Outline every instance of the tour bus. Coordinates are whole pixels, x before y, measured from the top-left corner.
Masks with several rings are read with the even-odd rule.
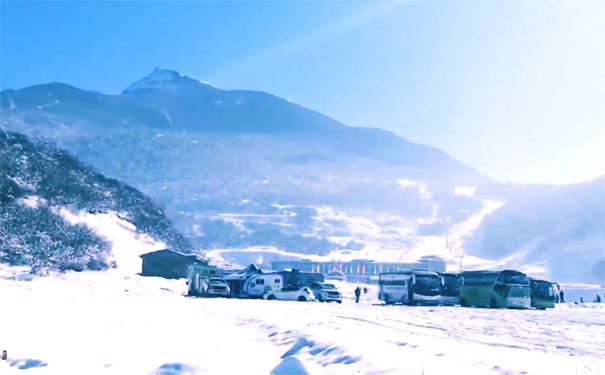
[[[441,293],[443,286],[443,278],[434,272],[426,271],[404,271],[400,272],[395,272],[381,273],[379,276],[379,299],[383,301],[387,304],[402,303],[409,305],[421,304],[422,305],[436,305],[440,304]]]
[[[454,273],[438,273],[444,279],[444,283],[441,294],[440,304],[442,305],[451,306],[459,304],[459,294],[460,290],[459,275]]]
[[[531,294],[531,306],[538,309],[554,308],[556,299],[555,294],[554,285],[550,282],[545,280],[541,280],[530,278]]]
[[[526,309],[531,307],[531,295],[529,278],[524,274],[520,272],[512,270],[505,270],[503,271],[468,271],[460,273],[460,302],[461,306],[467,306],[501,308],[499,307]]]

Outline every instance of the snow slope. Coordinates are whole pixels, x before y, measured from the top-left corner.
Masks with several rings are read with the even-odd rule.
[[[75,213],[65,207],[55,208],[54,211],[72,225],[84,225],[110,244],[111,248],[111,253],[118,269],[128,274],[135,274],[141,270],[141,260],[139,256],[146,253],[167,248],[165,243],[157,240],[147,234],[138,232],[136,226],[123,218],[117,213],[113,211],[102,213],[93,213],[82,211]]]
[[[18,133],[0,131],[0,262],[16,265],[30,265],[36,273],[47,268],[66,270],[101,269],[111,267],[116,259],[120,267],[125,267],[131,255],[136,258],[140,253],[169,247],[181,251],[192,251],[189,241],[175,229],[171,221],[164,215],[162,207],[139,191],[116,180],[109,179],[95,172],[65,151],[48,142],[32,140]],[[141,267],[136,263],[129,269],[138,271]]]
[[[337,220],[345,223],[351,236],[345,237],[343,242],[366,243],[362,249],[353,251],[347,248],[340,250],[334,250],[325,255],[317,255],[286,251],[270,246],[256,246],[234,250],[217,248],[208,251],[209,256],[226,259],[245,267],[249,262],[262,263],[264,259],[309,259],[315,261],[349,261],[357,259],[370,259],[376,261],[391,261],[414,262],[426,255],[436,255],[445,258],[451,271],[458,271],[458,257],[463,256],[465,269],[495,268],[514,268],[524,265],[515,257],[510,257],[497,261],[489,260],[465,254],[464,241],[478,228],[485,217],[502,207],[503,203],[490,200],[482,200],[482,207],[477,213],[458,223],[451,225],[449,229],[438,235],[420,235],[415,232],[412,225],[395,216],[349,216],[344,212],[335,210],[331,207],[317,207],[317,226],[324,222],[333,222]],[[542,266],[529,270],[531,276],[542,277],[546,273]],[[335,242],[335,236],[330,238]],[[399,226],[392,224],[397,222]]]
[[[282,369],[303,368],[307,374],[330,374],[575,374],[587,366],[595,371],[605,371],[603,339],[605,335],[605,304],[567,305],[544,311],[491,310],[485,309],[390,306],[377,305],[373,290],[357,305],[347,298],[342,305],[332,304],[226,299],[196,299],[183,297],[185,282],[125,275],[118,270],[99,272],[66,273],[24,282],[7,276],[12,269],[0,269],[0,288],[3,298],[0,320],[3,324],[0,347],[8,351],[9,361],[0,364],[1,374],[20,374],[19,366],[31,366],[27,374],[247,374],[289,374]]]

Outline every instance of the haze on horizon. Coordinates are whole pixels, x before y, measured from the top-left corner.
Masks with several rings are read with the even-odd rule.
[[[385,2],[278,3],[156,2],[0,2],[0,89],[8,89],[55,81],[106,93],[118,93],[159,65],[225,89],[265,90],[330,116],[348,125],[382,127],[413,141],[435,146],[496,180],[538,183],[571,183],[605,176],[605,3],[600,1],[482,2],[399,1]]]

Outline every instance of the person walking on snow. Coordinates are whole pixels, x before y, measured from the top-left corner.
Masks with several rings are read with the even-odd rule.
[[[360,287],[357,287],[354,292],[355,294],[356,303],[359,303],[360,295],[361,295],[361,291]]]
[[[560,293],[560,303],[565,303],[564,294],[563,290],[561,290]]]

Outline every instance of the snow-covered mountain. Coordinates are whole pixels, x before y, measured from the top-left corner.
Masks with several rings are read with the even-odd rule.
[[[531,262],[536,273],[550,273],[554,277],[596,281],[591,271],[602,257],[596,246],[575,270],[549,266],[561,258],[562,246],[528,256],[527,247],[541,235],[553,235],[553,230],[536,224],[523,236],[525,222],[515,221],[514,206],[524,207],[525,187],[516,195],[434,147],[413,143],[381,129],[348,127],[326,116],[266,93],[250,91],[226,91],[168,70],[156,69],[149,75],[131,85],[121,95],[107,95],[57,83],[34,86],[18,90],[5,90],[0,95],[3,127],[37,137],[50,138],[105,175],[125,181],[165,205],[168,217],[197,244],[242,264],[251,260],[264,262],[286,257],[364,258],[402,260],[429,254],[442,255],[456,265],[455,254],[464,252],[466,266],[516,267]],[[560,214],[577,223],[593,220],[595,230],[589,232],[574,232],[564,236],[571,242],[597,244],[603,229],[589,211],[580,210]],[[530,219],[539,224],[546,211],[536,209]],[[544,208],[557,202],[537,192]]]
[[[120,244],[114,243],[116,232],[121,231],[136,239],[136,248],[127,249],[134,254],[144,250],[141,246],[148,246],[147,250],[169,246],[184,251],[191,251],[191,244],[175,230],[158,205],[135,189],[91,171],[68,154],[48,142],[30,141],[24,136],[16,133],[1,131],[0,139],[0,261],[16,265],[30,265],[34,270],[52,268],[65,270],[102,269],[114,266],[120,254],[116,253]],[[108,237],[107,230],[109,225],[118,225],[118,229]]]
[[[493,215],[486,217],[482,224],[464,244],[468,253],[492,259],[502,257],[536,267],[544,267],[559,278],[569,280],[593,281],[605,286],[605,176],[592,181],[568,185],[528,185],[506,184],[486,184],[477,190],[477,194],[492,199],[499,199],[507,203]]]

